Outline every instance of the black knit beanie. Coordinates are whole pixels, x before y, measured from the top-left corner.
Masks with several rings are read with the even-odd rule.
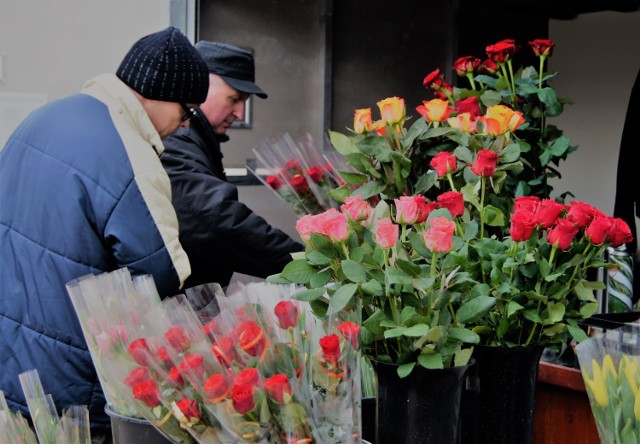
[[[209,84],[209,72],[206,64],[190,42],[177,28],[169,27],[164,30],[144,37],[137,41],[128,52],[115,74],[127,85],[147,99],[194,104],[201,104],[206,100]]]

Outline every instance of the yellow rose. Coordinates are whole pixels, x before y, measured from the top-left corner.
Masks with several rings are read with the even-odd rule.
[[[404,99],[396,97],[391,97],[377,102],[377,106],[379,107],[382,120],[388,125],[392,125],[401,122],[404,118],[406,114],[405,105]]]
[[[472,118],[471,113],[463,113],[456,116],[448,118],[447,121],[451,127],[456,128],[464,132],[469,133],[474,133],[477,131],[476,124],[476,120]]]
[[[358,134],[362,134],[372,132],[373,128],[371,108],[367,108],[365,109],[356,109],[354,117],[354,131]]]
[[[453,109],[449,106],[449,102],[441,99],[433,99],[429,101],[423,101],[423,107],[418,110],[419,112],[424,111],[425,119],[429,122],[442,122],[448,118],[453,111]]]

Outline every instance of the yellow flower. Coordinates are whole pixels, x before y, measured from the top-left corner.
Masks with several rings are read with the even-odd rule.
[[[516,111],[504,105],[487,106],[487,110],[484,116],[480,118],[484,125],[484,133],[490,135],[495,136],[506,133],[508,131],[514,131],[525,122],[521,112]]]
[[[476,124],[476,120],[472,118],[471,113],[463,113],[456,116],[448,118],[447,121],[451,127],[459,129],[464,132],[469,133],[473,133],[477,132]]]
[[[433,99],[429,101],[423,101],[423,105],[418,108],[418,112],[423,115],[424,115],[427,122],[442,122],[447,119],[452,112],[453,112],[453,108],[449,107],[449,102],[441,99]]]
[[[608,403],[608,397],[603,373],[599,365],[594,358],[592,361],[593,378],[589,378],[586,372],[583,369],[583,377],[589,390],[596,402],[601,407],[606,407]]]
[[[610,355],[606,354],[603,359],[602,369],[603,373],[603,379],[606,380],[609,375],[612,375],[614,381],[615,381],[616,385],[618,380],[618,375],[612,359]]]
[[[406,115],[404,99],[396,97],[392,97],[376,102],[380,110],[382,120],[388,125],[396,124],[402,121]]]
[[[639,372],[638,363],[634,360],[630,360],[627,355],[623,355],[620,364],[620,377],[624,376],[628,382],[630,386],[634,396],[636,396],[638,391],[638,380],[640,376]]]
[[[354,117],[354,130],[357,134],[361,134],[368,133],[373,131],[373,126],[371,112],[371,108],[367,108],[365,109],[356,109]]]

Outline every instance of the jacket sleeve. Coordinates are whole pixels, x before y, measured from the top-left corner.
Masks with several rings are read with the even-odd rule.
[[[216,177],[207,166],[205,158],[199,156],[195,145],[180,144],[180,150],[173,149],[168,142],[164,144],[167,148],[161,158],[171,180],[174,204],[180,224],[180,240],[192,263],[200,261],[194,268],[202,269],[202,261],[211,264],[211,276],[207,281],[214,282],[216,274],[215,263],[223,263],[225,267],[237,272],[254,276],[263,277],[279,272],[291,259],[290,252],[301,251],[304,247],[282,231],[272,226],[264,219],[238,200],[238,193],[236,187]]]

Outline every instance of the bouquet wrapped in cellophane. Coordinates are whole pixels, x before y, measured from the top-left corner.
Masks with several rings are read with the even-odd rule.
[[[86,278],[67,284],[92,354],[98,358],[96,367],[109,401],[125,401],[130,408],[126,414],[147,419],[172,441],[212,443],[233,442],[263,443],[360,442],[360,363],[357,350],[359,329],[357,319],[336,319],[331,316],[323,323],[305,313],[305,306],[291,297],[299,290],[294,287],[257,283],[228,289],[226,296],[216,283],[187,290],[185,294],[162,300],[142,294],[132,281],[125,286],[126,269]],[[117,330],[117,347],[111,342],[99,342],[96,338]],[[108,298],[94,291],[105,288]],[[105,352],[110,354],[109,359],[102,359]]]
[[[338,171],[348,169],[345,159],[333,150],[317,146],[309,135],[306,139],[298,143],[294,142],[289,134],[285,134],[275,139],[263,141],[258,148],[253,150],[256,157],[256,169],[248,168],[264,185],[273,190],[282,199],[289,204],[294,212],[299,215],[312,214],[318,214],[330,208],[337,208],[337,202],[330,197],[329,192],[333,189],[343,185],[344,181]],[[328,141],[324,144],[328,146]]]
[[[5,398],[4,393],[0,390],[0,443],[12,443],[33,444],[37,444],[36,436],[30,427],[27,419],[22,416],[20,412],[15,413],[10,410]]]
[[[579,343],[575,348],[601,442],[611,444],[640,443],[640,397],[638,393],[640,385],[640,324],[625,324],[619,328],[606,331]]]

